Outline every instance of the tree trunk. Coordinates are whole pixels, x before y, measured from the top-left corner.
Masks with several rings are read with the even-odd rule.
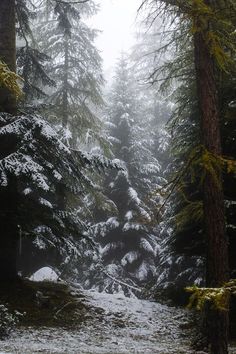
[[[18,240],[18,236],[17,217],[17,202],[16,204],[17,193],[16,195],[17,187],[15,177],[9,177],[8,187],[0,187],[0,196],[1,200],[0,209],[0,231],[1,229],[0,238],[0,281],[11,281],[17,279],[18,276],[17,271]]]
[[[17,220],[17,183],[15,177],[8,175],[8,186],[6,187],[1,186],[0,189],[0,269],[0,280],[11,280],[17,278],[17,269],[16,265],[17,255],[18,233]],[[15,0],[0,0],[0,59],[6,63],[11,71],[16,71],[16,45],[15,22]],[[5,112],[15,114],[16,112],[16,100],[13,94],[9,92],[6,88],[2,87],[0,89],[0,112]],[[16,140],[14,137],[6,139],[2,137],[0,144],[0,158],[1,160],[16,149]]]
[[[15,22],[15,0],[1,0],[0,3],[0,60],[6,63],[11,71],[16,71],[16,45]],[[9,92],[6,88],[0,88],[0,111],[2,111],[14,114],[16,111],[16,100],[13,94]]]
[[[69,61],[69,37],[65,35],[64,42],[64,64],[63,91],[62,113],[62,124],[65,129],[68,125],[68,81]]]
[[[224,198],[221,173],[217,173],[217,184],[215,178],[211,173],[207,173],[204,183],[204,205],[205,227],[207,247],[206,287],[220,287],[227,281],[229,276],[228,257],[228,242],[225,230]],[[194,36],[195,60],[196,73],[199,103],[201,114],[201,119],[202,141],[204,147],[211,153],[221,157],[220,120],[218,102],[218,94],[217,90],[214,60],[202,32],[197,32]],[[207,325],[208,337],[210,348],[212,354],[228,354],[228,312],[218,311],[220,310],[207,309]]]

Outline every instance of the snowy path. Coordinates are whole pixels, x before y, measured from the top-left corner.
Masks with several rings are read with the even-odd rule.
[[[8,353],[31,354],[35,353],[86,354],[130,354],[134,353],[141,354],[163,354],[170,353],[180,354],[193,353],[189,349],[189,342],[188,333],[181,328],[186,322],[188,315],[185,310],[171,307],[148,301],[124,298],[123,296],[102,294],[87,292],[83,292],[85,298],[84,302],[92,309],[92,313],[84,323],[78,324],[78,328],[74,328],[71,330],[59,328],[19,328],[7,342],[0,342],[0,353]],[[182,336],[185,331],[185,337]]]

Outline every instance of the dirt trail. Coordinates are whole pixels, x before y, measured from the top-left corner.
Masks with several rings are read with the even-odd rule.
[[[82,302],[89,311],[83,318],[82,322],[71,328],[53,327],[22,327],[16,330],[12,337],[6,341],[0,343],[0,354],[5,353],[33,354],[35,353],[86,354],[130,354],[134,353],[141,354],[173,354],[188,354],[193,352],[190,348],[190,330],[188,330],[188,314],[187,310],[170,307],[149,301],[126,298],[120,295],[115,295],[101,294],[94,292],[84,292],[78,291],[79,298],[78,301]],[[231,353],[236,354],[236,350],[232,350]],[[76,289],[73,294],[76,298]],[[62,310],[66,311],[66,307]]]

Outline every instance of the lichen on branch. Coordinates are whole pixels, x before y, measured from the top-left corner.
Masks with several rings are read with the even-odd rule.
[[[23,93],[18,82],[23,81],[21,77],[15,73],[10,70],[6,64],[1,61],[0,62],[0,87],[6,87],[18,100],[23,94]]]
[[[231,295],[236,295],[236,279],[234,279],[229,282],[225,283],[222,287],[216,288],[200,288],[196,286],[188,287],[184,290],[189,293],[192,293],[188,306],[189,310],[190,309],[195,307],[198,310],[203,310],[206,304],[206,303],[210,303],[212,306],[214,308],[221,311],[228,311],[228,306],[229,300]]]

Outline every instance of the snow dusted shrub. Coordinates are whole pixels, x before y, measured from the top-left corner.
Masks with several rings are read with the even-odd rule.
[[[19,321],[19,319],[21,315],[19,312],[15,311],[12,314],[9,310],[5,305],[1,304],[0,305],[0,340],[2,340],[9,336],[10,333]]]

